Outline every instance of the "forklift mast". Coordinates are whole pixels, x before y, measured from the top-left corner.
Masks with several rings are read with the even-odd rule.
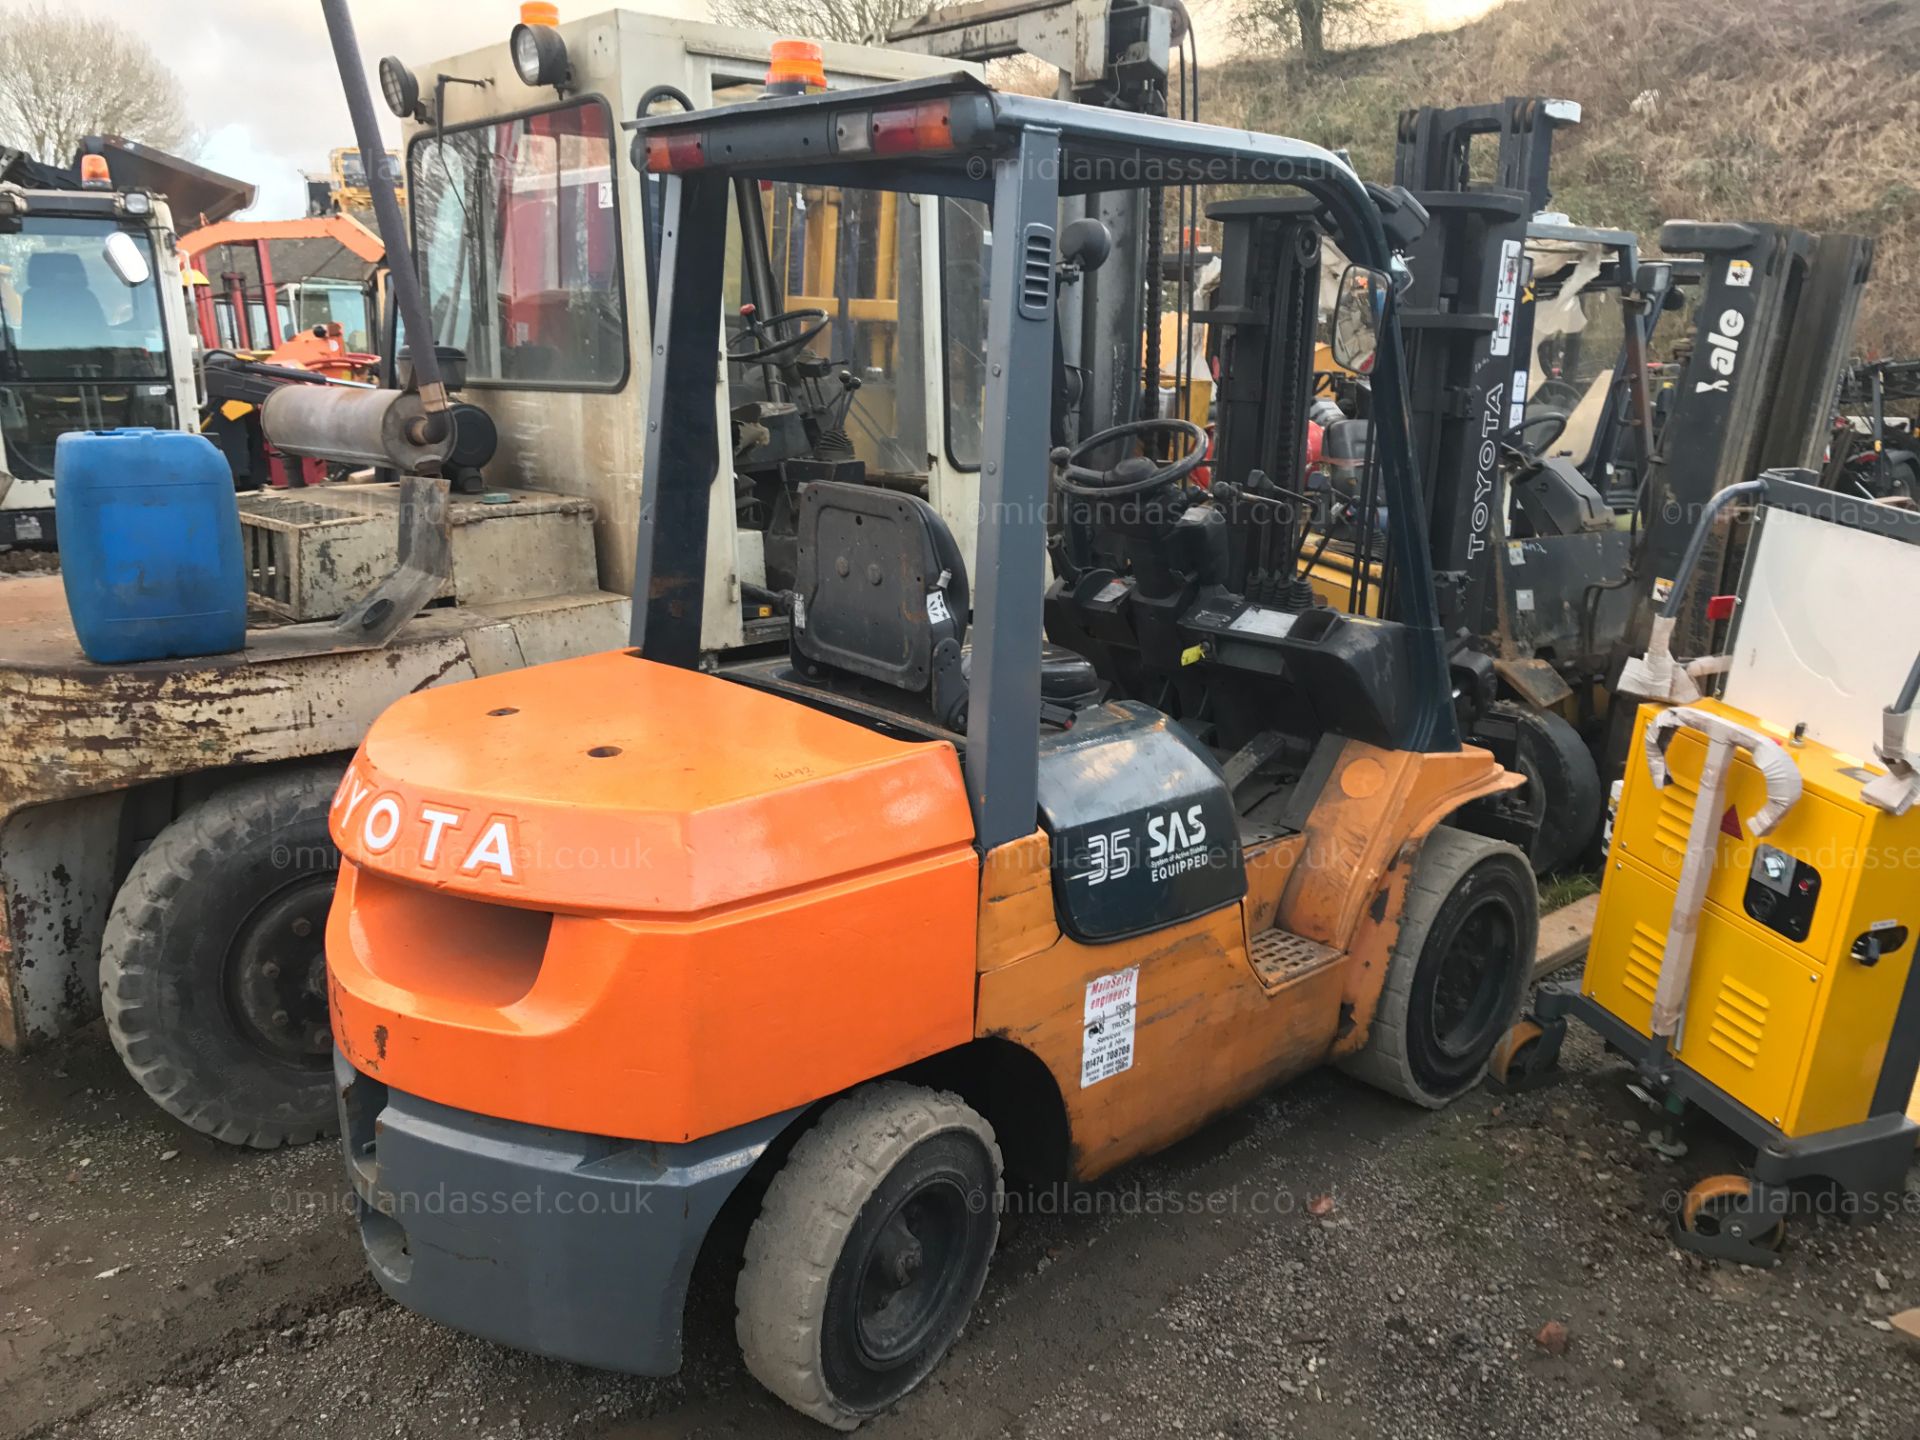
[[[1307,414],[1313,395],[1322,233],[1312,200],[1297,196],[1264,196],[1227,200],[1208,207],[1207,216],[1222,226],[1221,272],[1212,307],[1195,313],[1194,323],[1208,326],[1219,369],[1214,409],[1216,479],[1242,487],[1256,470],[1286,488],[1303,489],[1308,437]]]
[[[888,35],[891,46],[980,63],[1025,53],[1056,67],[1060,75],[1056,97],[1095,107],[1165,115],[1177,10],[1160,0],[962,0],[932,7],[924,16]],[[1148,316],[1144,278],[1154,269],[1153,203],[1144,189],[1124,188],[1068,198],[1060,218],[1063,226],[1082,216],[1101,221],[1113,238],[1110,262],[1079,277],[1061,297],[1059,337],[1064,365],[1078,382],[1064,418],[1067,441],[1140,418],[1143,374],[1140,336],[1158,323]]]
[[[1477,189],[1512,190],[1527,196],[1533,212],[1545,211],[1552,196],[1549,182],[1553,135],[1559,128],[1580,123],[1579,103],[1542,97],[1507,98],[1496,104],[1448,108],[1424,107],[1403,111],[1398,123],[1394,181],[1412,191],[1465,193]],[[1497,155],[1493,176],[1479,185],[1473,181],[1473,141],[1483,136],[1497,137]]]
[[[1816,235],[1779,224],[1670,221],[1658,240],[1663,253],[1702,256],[1702,280],[1696,307],[1692,350],[1678,381],[1651,468],[1636,574],[1644,578],[1627,635],[1629,653],[1644,651],[1655,617],[1708,502],[1725,488],[1772,469],[1819,468],[1872,254],[1872,241],[1850,234]],[[1676,620],[1675,654],[1707,654],[1712,644],[1707,602],[1730,587],[1741,539],[1730,519],[1716,528]]]
[[[1408,346],[1409,390],[1417,462],[1427,490],[1432,551],[1443,625],[1448,633],[1492,634],[1500,619],[1491,548],[1500,534],[1502,439],[1524,419],[1533,339],[1532,309],[1522,301],[1529,280],[1526,247],[1529,222],[1551,199],[1548,180],[1554,131],[1579,122],[1578,105],[1548,98],[1509,98],[1493,105],[1404,111],[1399,123],[1394,176],[1427,210],[1431,222],[1407,252],[1413,279],[1402,311]],[[1493,141],[1497,152],[1490,181],[1474,180],[1475,142]]]

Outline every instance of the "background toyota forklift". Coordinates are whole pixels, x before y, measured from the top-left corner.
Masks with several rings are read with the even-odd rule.
[[[1617,773],[1628,717],[1609,722],[1611,684],[1636,640],[1644,648],[1650,598],[1671,570],[1700,510],[1718,490],[1769,465],[1813,464],[1828,433],[1828,409],[1872,256],[1867,240],[1760,225],[1668,224],[1661,250],[1702,260],[1645,262],[1631,233],[1576,226],[1549,210],[1553,135],[1578,119],[1578,106],[1545,98],[1508,98],[1494,105],[1410,110],[1401,117],[1394,173],[1431,219],[1408,234],[1409,394],[1451,671],[1465,731],[1529,776],[1525,791],[1480,808],[1472,822],[1524,846],[1542,874],[1593,854],[1600,837],[1605,777]],[[1258,469],[1283,489],[1298,491],[1306,462],[1283,416],[1305,404],[1322,224],[1298,201],[1263,199],[1215,206],[1224,228],[1223,284],[1214,312],[1221,366],[1217,472],[1233,480]],[[1365,476],[1365,418],[1334,421],[1325,440],[1333,473],[1351,477],[1324,501],[1302,572],[1322,598],[1363,614],[1385,593],[1376,559],[1396,518]],[[1618,359],[1584,399],[1536,363],[1538,313],[1585,287],[1618,295]],[[1694,279],[1694,336],[1688,368],[1657,421],[1647,379],[1647,351],[1663,312],[1686,301],[1673,286],[1678,273]],[[1617,510],[1621,471],[1635,477]]]
[[[443,1322],[554,1356],[647,1374],[677,1367],[686,1279],[714,1215],[750,1176],[758,1210],[738,1280],[738,1335],[755,1377],[805,1414],[846,1429],[889,1406],[931,1372],[965,1323],[992,1256],[1003,1173],[1088,1179],[1176,1139],[1279,1080],[1329,1060],[1414,1103],[1440,1106],[1475,1083],[1517,1003],[1534,947],[1537,898],[1523,854],[1444,824],[1465,805],[1520,782],[1457,738],[1401,395],[1402,361],[1379,198],[1331,154],[1300,142],[1007,94],[959,76],[641,120],[634,150],[665,183],[651,406],[637,531],[633,648],[409,697],[376,722],[335,796],[331,824],[344,864],[327,936],[344,1146],[369,1262],[390,1295]],[[1196,165],[1216,184],[1292,183],[1325,207],[1355,260],[1351,332],[1375,332],[1380,485],[1409,521],[1392,531],[1393,619],[1282,610],[1225,583],[1246,497],[1189,486],[1202,438],[1185,422],[1153,420],[1053,449],[1061,278],[1094,270],[1111,247],[1096,216],[1060,223],[1063,197]],[[727,206],[740,179],[947,197],[979,206],[991,239],[977,563],[930,504],[897,491],[818,480],[800,492],[789,654],[702,669],[708,528],[726,435],[709,401],[721,340]],[[420,1202],[439,1189],[544,1193],[553,1203],[482,1214]],[[1072,641],[1084,640],[1135,677],[1139,688],[1103,681]],[[1046,585],[1049,528],[1067,537],[1072,565]]]

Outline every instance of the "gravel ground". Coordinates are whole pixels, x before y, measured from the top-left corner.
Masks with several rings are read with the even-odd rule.
[[[1010,1217],[977,1320],[934,1380],[863,1434],[893,1436],[1679,1437],[1920,1437],[1920,1350],[1884,1327],[1887,1315],[1920,1303],[1920,1204],[1872,1229],[1799,1222],[1777,1270],[1736,1270],[1681,1255],[1667,1238],[1665,1206],[1695,1178],[1738,1167],[1738,1152],[1704,1123],[1681,1133],[1689,1152],[1671,1160],[1646,1143],[1658,1118],[1626,1091],[1626,1068],[1576,1031],[1559,1086],[1518,1097],[1478,1093],[1438,1116],[1412,1111],[1330,1074],[1307,1078],[1227,1118],[1170,1152],[1090,1188],[1038,1195]],[[0,1439],[149,1440],[199,1436],[488,1437],[819,1436],[755,1388],[733,1355],[726,1259],[712,1257],[695,1279],[685,1370],[666,1383],[611,1376],[512,1353],[417,1319],[387,1302],[367,1279],[343,1210],[333,1147],[241,1155],[182,1133],[134,1092],[102,1036],[91,1031],[51,1054],[0,1066]]]

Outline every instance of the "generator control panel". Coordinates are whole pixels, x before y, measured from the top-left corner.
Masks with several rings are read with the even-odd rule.
[[[1745,912],[1753,919],[1796,942],[1804,942],[1810,934],[1821,887],[1820,873],[1811,865],[1771,846],[1758,846],[1744,897]]]

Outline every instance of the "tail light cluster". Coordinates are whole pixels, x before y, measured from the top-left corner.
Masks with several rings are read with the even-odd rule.
[[[947,151],[955,148],[951,101],[943,98],[905,105],[843,112],[834,117],[832,155],[886,156]],[[707,163],[708,134],[703,131],[673,130],[645,136],[646,169],[652,173],[678,173],[703,168]]]

